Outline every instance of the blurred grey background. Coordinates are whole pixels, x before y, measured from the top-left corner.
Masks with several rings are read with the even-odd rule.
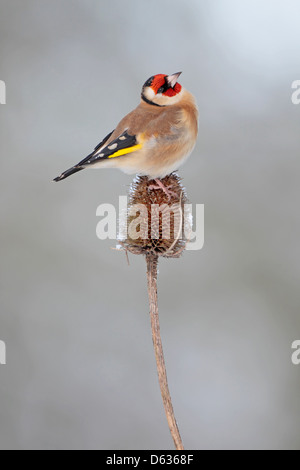
[[[128,268],[124,254],[112,250],[113,240],[99,241],[96,236],[96,207],[103,202],[118,205],[118,195],[125,195],[132,178],[116,170],[84,171],[57,185],[50,180],[85,156],[138,102],[141,86],[151,74],[183,71],[180,82],[196,96],[200,112],[200,135],[192,156],[180,172],[192,203],[205,203],[205,244],[203,250],[187,252],[181,260],[164,260],[160,262],[159,291],[161,326],[171,394],[186,449],[300,449],[300,366],[291,365],[291,343],[300,337],[299,300],[299,196],[300,106],[291,104],[292,82],[299,78],[300,6],[298,0],[209,0],[114,1],[103,0],[0,0],[0,79],[7,83],[7,105],[0,105],[0,138],[1,160],[0,185],[1,298],[0,339],[7,343],[7,366],[0,366],[0,449],[165,449],[173,446],[166,423],[157,380],[148,313],[144,259],[131,256]]]

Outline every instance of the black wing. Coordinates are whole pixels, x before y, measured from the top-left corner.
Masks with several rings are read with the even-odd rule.
[[[117,157],[130,153],[141,148],[141,145],[137,143],[136,135],[131,135],[125,131],[103,148],[103,143],[99,144],[94,151],[90,155],[80,162],[79,162],[78,166],[85,166],[92,165],[97,162],[105,159]]]

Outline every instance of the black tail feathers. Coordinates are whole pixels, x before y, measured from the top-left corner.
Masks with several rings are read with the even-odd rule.
[[[52,180],[56,182],[57,182],[62,180],[70,176],[75,173],[84,169],[84,167],[81,167],[75,166],[71,168],[62,173],[62,174],[54,179]]]

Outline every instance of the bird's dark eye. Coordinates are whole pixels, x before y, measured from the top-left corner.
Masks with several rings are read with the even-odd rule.
[[[170,86],[167,81],[168,80],[164,79],[164,83],[157,91],[157,93],[163,93],[167,91],[170,87]]]

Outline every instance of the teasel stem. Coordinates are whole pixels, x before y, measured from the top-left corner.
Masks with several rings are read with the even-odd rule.
[[[157,280],[158,256],[152,252],[146,253],[148,291],[150,310],[150,314],[152,333],[152,337],[155,354],[159,383],[165,412],[168,424],[175,446],[176,450],[184,450],[183,444],[175,417],[170,394],[168,385],[166,369],[160,332],[157,292]]]

